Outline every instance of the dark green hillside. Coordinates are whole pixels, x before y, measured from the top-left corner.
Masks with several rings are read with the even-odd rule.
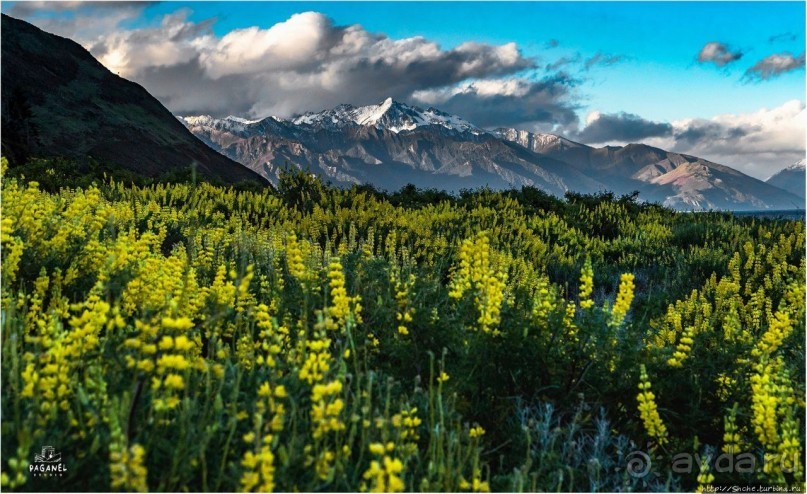
[[[148,177],[189,168],[195,164],[200,175],[226,183],[263,180],[251,171],[212,150],[190,134],[164,106],[139,85],[112,74],[79,45],[71,40],[47,33],[23,21],[2,14],[2,150],[13,166],[21,164],[29,157],[60,157],[111,163]]]

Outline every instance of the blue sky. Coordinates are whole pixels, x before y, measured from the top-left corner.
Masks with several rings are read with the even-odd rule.
[[[740,80],[745,69],[774,51],[800,52],[804,50],[805,2],[538,2],[441,2],[419,3],[386,2],[380,3],[356,2],[198,2],[187,4],[168,2],[150,7],[133,25],[148,25],[181,7],[192,9],[189,20],[200,21],[217,18],[212,30],[221,36],[234,29],[255,25],[268,28],[298,12],[313,11],[325,13],[339,25],[360,24],[370,32],[382,32],[393,38],[423,36],[439,43],[444,48],[451,48],[469,40],[497,44],[515,41],[527,56],[535,56],[548,63],[562,56],[592,56],[598,52],[627,56],[623,63],[596,71],[583,87],[588,105],[604,112],[626,111],[659,121],[727,113],[753,111],[762,106],[774,107],[792,98],[804,98],[805,71],[795,71],[762,84],[750,84]],[[743,50],[745,56],[737,63],[720,70],[696,63],[698,51],[708,42],[717,40]],[[545,44],[552,39],[558,40],[558,47],[548,48]],[[792,35],[770,41],[771,36]]]
[[[804,155],[805,45],[805,2],[181,2],[93,4],[3,3],[3,11],[80,42],[113,71],[141,83],[175,113],[233,114],[247,117],[282,116],[332,107],[339,103],[370,104],[388,95],[416,104],[437,106],[488,127],[503,126],[560,133],[593,144],[640,141],[721,161],[760,177]]]

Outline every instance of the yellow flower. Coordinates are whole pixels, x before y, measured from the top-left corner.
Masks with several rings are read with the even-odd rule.
[[[650,391],[651,385],[643,363],[640,367],[641,374],[639,387],[640,392],[637,398],[639,404],[638,409],[648,435],[656,439],[660,445],[664,445],[667,441],[667,431],[658,413],[654,394]]]
[[[244,468],[240,482],[240,487],[242,492],[273,492],[275,485],[274,473],[275,475],[274,456],[266,440],[264,443],[256,453],[252,451],[247,451],[244,456],[241,463]]]
[[[339,320],[343,321],[347,316],[349,312],[349,305],[350,301],[345,286],[345,279],[342,266],[339,258],[333,258],[329,266],[328,276],[329,280],[330,296],[332,301],[331,314]]]
[[[180,355],[163,355],[158,358],[157,364],[157,368],[161,370],[170,369],[183,370],[187,369],[189,365],[187,361],[184,356]]]
[[[752,356],[770,355],[774,353],[781,345],[784,340],[792,331],[792,323],[790,319],[789,314],[785,312],[777,311],[769,324],[769,327],[755,347],[752,352]]]
[[[620,283],[615,303],[611,311],[611,317],[610,324],[613,326],[618,326],[622,324],[628,311],[634,295],[634,275],[627,273],[621,275]]]
[[[135,444],[126,449],[118,443],[114,443],[110,448],[110,467],[111,485],[113,489],[130,490],[138,492],[146,492],[149,490],[147,484],[147,470],[144,464],[145,450],[140,444]]]
[[[724,419],[724,434],[723,438],[724,442],[722,449],[723,452],[729,454],[738,454],[741,450],[740,436],[736,422],[736,416],[738,409],[736,402],[729,414]]]
[[[158,345],[157,345],[159,349],[165,351],[165,350],[169,350],[173,348],[174,344],[173,338],[169,336],[163,336]]]
[[[694,334],[694,327],[690,326],[685,329],[673,355],[667,362],[670,367],[681,367],[684,360],[690,355],[692,347]]]
[[[472,428],[471,428],[469,432],[469,436],[472,438],[476,438],[481,437],[485,434],[486,431],[480,426],[476,426]]]
[[[169,374],[165,379],[164,383],[166,387],[175,389],[179,390],[184,388],[184,380],[182,376],[175,374]]]
[[[369,492],[402,492],[405,486],[401,474],[403,471],[403,463],[398,459],[394,459],[388,456],[384,456],[382,461],[371,461],[369,468],[363,473],[363,478],[370,482],[370,486],[364,485],[362,490]]]
[[[192,349],[195,345],[184,335],[179,335],[174,340],[174,346],[177,351],[186,351]]]
[[[767,448],[775,448],[779,441],[777,429],[778,420],[777,411],[780,405],[779,394],[779,387],[777,381],[777,372],[780,364],[778,360],[770,362],[762,362],[754,366],[754,372],[751,376],[752,404],[753,417],[752,424],[761,444]]]
[[[714,481],[714,477],[711,473],[709,463],[709,457],[702,457],[701,460],[700,472],[697,478],[698,484],[696,488],[696,492],[700,493],[705,491]]]
[[[507,278],[507,274],[504,270],[496,271],[492,265],[491,260],[492,255],[487,234],[483,232],[474,237],[464,240],[460,246],[459,259],[459,265],[455,267],[450,286],[449,297],[460,300],[466,291],[472,291],[476,305],[480,315],[477,321],[482,332],[494,334],[499,334],[496,328],[500,321],[501,306],[505,299],[504,292]]]
[[[287,392],[284,386],[283,385],[279,385],[277,386],[276,386],[274,394],[275,394],[275,397],[280,398],[286,398],[287,396]]]
[[[286,256],[289,273],[300,282],[305,282],[307,277],[306,267],[305,267],[301,245],[298,241],[295,234],[291,233],[286,239]]]
[[[590,297],[593,291],[593,270],[590,259],[587,259],[581,271],[579,293],[580,307],[584,309],[590,309],[594,304]]]

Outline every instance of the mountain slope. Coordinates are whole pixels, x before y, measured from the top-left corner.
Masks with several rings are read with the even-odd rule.
[[[493,133],[502,138],[519,144],[536,152],[568,163],[577,170],[600,182],[608,184],[609,189],[617,193],[625,193],[638,189],[641,199],[656,202],[679,209],[732,209],[736,210],[753,209],[804,209],[804,198],[746,175],[729,167],[696,157],[667,151],[642,144],[596,148],[571,141],[562,137],[549,134],[535,134],[514,129],[498,129]]]
[[[195,135],[215,149],[274,181],[283,165],[292,165],[309,170],[337,184],[369,183],[380,188],[396,189],[408,183],[452,191],[482,186],[498,189],[533,185],[551,194],[560,195],[570,190],[585,193],[609,190],[621,195],[639,190],[641,199],[684,210],[731,209],[736,210],[804,208],[802,198],[725,166],[696,157],[667,151],[640,144],[595,148],[552,134],[537,134],[514,129],[483,130],[464,120],[432,108],[426,110],[387,99],[379,104],[360,107],[345,105],[317,113],[309,113],[287,120],[274,117],[252,121],[234,117],[219,119],[207,116],[178,117]]]
[[[206,146],[196,138],[161,104],[139,85],[112,74],[81,46],[70,40],[47,33],[23,21],[2,14],[2,86],[3,154],[13,158],[27,155],[49,157],[91,158],[123,167],[149,177],[187,168],[195,163],[201,175],[228,183],[244,181],[262,181],[257,175]]]
[[[778,172],[766,180],[766,183],[780,188],[804,199],[805,195],[805,159],[802,159]]]
[[[387,99],[382,104],[356,108],[346,104],[320,113],[311,113],[287,120],[271,117],[258,121],[248,121],[234,117],[216,119],[208,116],[179,118],[195,135],[215,149],[273,180],[286,163],[314,172],[336,183],[370,183],[378,187],[393,190],[409,183],[422,187],[434,187],[452,191],[485,186],[498,189],[532,185],[553,194],[561,195],[568,190],[591,192],[604,189],[605,185],[553,158],[539,155],[512,143],[500,139],[457,117],[432,109],[423,110]]]

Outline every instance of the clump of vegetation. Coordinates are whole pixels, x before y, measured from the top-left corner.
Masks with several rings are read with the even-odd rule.
[[[274,190],[238,190],[193,182],[125,184],[114,178],[45,192],[37,182],[6,177],[2,191],[2,485],[7,490],[121,490],[288,491],[691,490],[721,483],[804,484],[804,415],[805,237],[803,222],[735,218],[726,214],[681,214],[627,197],[571,195],[560,201],[531,188],[507,192],[465,191],[458,197],[409,189],[388,196],[367,187],[336,189],[303,174],[288,174]],[[44,444],[60,450],[68,470],[59,478],[33,477],[28,468]],[[749,455],[760,469],[720,468],[717,453]],[[680,465],[681,454],[698,459],[687,469]]]

